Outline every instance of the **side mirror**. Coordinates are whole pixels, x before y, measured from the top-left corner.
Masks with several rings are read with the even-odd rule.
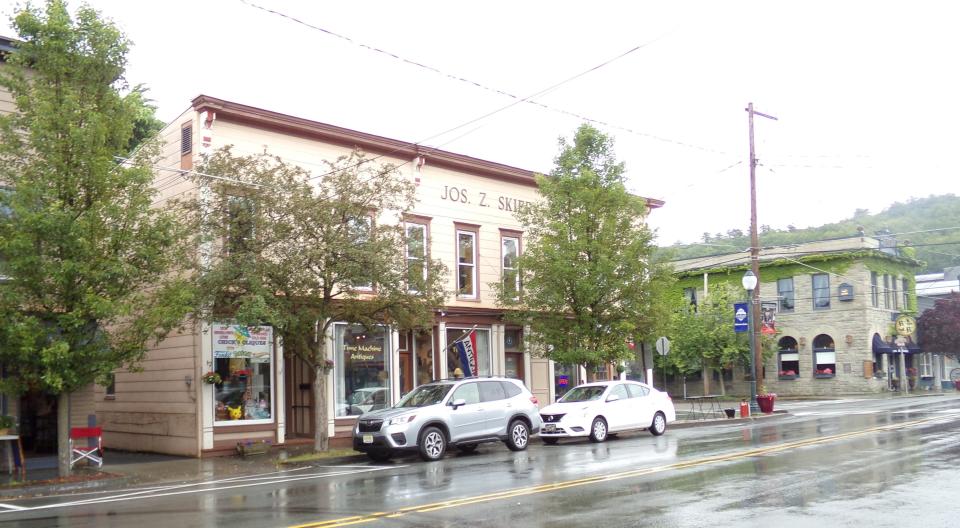
[[[458,407],[466,405],[466,400],[462,398],[458,398],[458,399],[453,400],[450,405],[455,409],[459,408]]]
[[[620,400],[620,396],[616,394],[612,394],[605,400],[608,402],[612,402]]]

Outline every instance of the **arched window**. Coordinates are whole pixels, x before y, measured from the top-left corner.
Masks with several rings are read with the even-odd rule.
[[[813,344],[814,364],[814,377],[819,378],[831,378],[836,376],[836,357],[834,341],[831,336],[824,334],[820,334],[814,338]]]
[[[790,380],[797,379],[799,372],[799,358],[797,342],[794,338],[787,336],[782,338],[778,341],[779,379],[784,380]]]

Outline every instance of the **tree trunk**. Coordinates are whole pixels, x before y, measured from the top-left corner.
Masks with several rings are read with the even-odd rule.
[[[703,395],[710,395],[710,370],[708,366],[704,365],[701,370],[703,389]]]
[[[724,375],[724,370],[722,367],[719,371],[720,377],[720,394],[725,397],[726,393]]]
[[[315,411],[314,415],[316,418],[315,426],[314,451],[319,452],[327,451],[329,447],[328,420],[328,407],[326,403],[327,389],[327,372],[321,367],[316,367],[314,374],[314,399]]]
[[[69,433],[70,427],[70,394],[67,392],[61,392],[58,396],[57,411],[58,463],[59,475],[62,477],[70,476],[71,472],[70,461]]]

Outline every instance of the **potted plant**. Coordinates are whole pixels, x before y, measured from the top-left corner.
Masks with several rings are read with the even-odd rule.
[[[0,436],[9,434],[10,430],[15,426],[15,421],[12,416],[4,415],[0,415]]]
[[[216,385],[222,383],[222,379],[219,373],[213,371],[209,371],[200,376],[204,383]]]
[[[757,395],[757,403],[762,413],[768,414],[772,413],[774,408],[774,402],[777,396],[775,393],[768,393],[765,388],[761,386]]]

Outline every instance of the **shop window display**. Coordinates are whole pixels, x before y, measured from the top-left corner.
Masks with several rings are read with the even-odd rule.
[[[359,325],[337,324],[335,328],[335,355],[336,417],[354,416],[389,406],[391,401],[390,388],[390,364],[386,353],[389,349],[389,334],[385,326],[377,326],[369,328]]]
[[[232,422],[269,421],[273,419],[272,396],[272,369],[273,365],[272,336],[272,327],[248,327],[237,325],[216,324],[212,326],[213,334],[213,369],[221,378],[221,382],[214,385],[215,422]]]
[[[476,340],[470,344],[475,344],[478,372],[472,374],[478,376],[487,376],[491,375],[491,363],[490,330],[486,329],[476,329],[472,331]],[[470,339],[469,332],[469,328],[455,329],[447,328],[447,378],[455,378],[456,369],[461,369],[461,372],[468,372],[463,368],[459,351],[454,342],[459,339]]]

